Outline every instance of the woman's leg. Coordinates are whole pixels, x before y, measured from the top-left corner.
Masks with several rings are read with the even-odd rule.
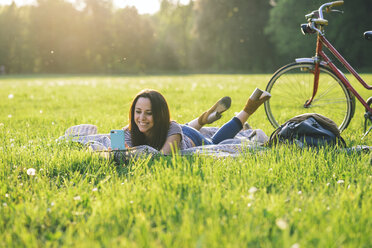
[[[199,131],[188,125],[182,125],[181,127],[184,135],[191,139],[195,146],[208,145],[213,144],[210,140],[203,136]]]
[[[238,113],[236,117],[244,124],[247,121],[248,117],[252,115],[258,108],[260,106],[271,97],[271,94],[265,91],[259,90],[261,89],[256,88],[255,90],[249,98],[243,110],[239,113]]]
[[[213,105],[209,110],[205,112],[199,117],[193,120],[186,125],[188,125],[196,129],[196,130],[200,130],[202,126],[206,124],[210,124],[217,120],[221,118],[221,114],[229,108],[230,108],[231,104],[231,98],[227,96],[222,98]]]
[[[243,128],[243,125],[239,118],[235,117],[233,117],[230,121],[224,124],[211,138],[213,144],[218,144],[223,141],[227,139],[231,139],[235,137],[238,132]]]
[[[243,128],[243,125],[247,120],[258,108],[262,104],[272,96],[267,92],[256,89],[250,97],[247,102],[243,110],[240,112],[232,119],[220,128],[212,137],[212,141],[215,145],[227,139],[234,138],[237,133]]]

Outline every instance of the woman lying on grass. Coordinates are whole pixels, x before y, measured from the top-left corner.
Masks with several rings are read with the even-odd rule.
[[[130,121],[129,126],[123,128],[125,132],[125,138],[126,146],[131,147],[142,145],[148,145],[160,151],[166,155],[170,154],[174,148],[181,150],[197,146],[204,145],[218,144],[224,140],[234,138],[237,133],[243,128],[243,124],[247,121],[248,117],[254,113],[260,105],[271,97],[269,93],[265,92],[255,100],[250,97],[242,111],[225,124],[209,139],[203,136],[199,131],[204,124],[210,124],[221,118],[221,114],[229,108],[231,103],[230,97],[221,98],[216,104],[198,118],[185,125],[181,125],[175,122],[170,120],[170,114],[168,105],[164,97],[158,92],[154,90],[142,90],[134,99],[131,106],[129,117]]]

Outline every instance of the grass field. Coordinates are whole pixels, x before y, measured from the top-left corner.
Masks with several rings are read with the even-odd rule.
[[[125,166],[115,164],[73,144],[58,144],[54,141],[70,126],[84,123],[95,124],[98,128],[99,133],[107,133],[112,129],[120,128],[126,125],[130,103],[135,94],[143,88],[152,88],[161,91],[168,101],[173,119],[183,123],[193,119],[222,96],[229,95],[233,100],[231,108],[215,125],[220,126],[240,110],[255,87],[264,88],[271,75],[187,75],[183,76],[93,77],[64,76],[20,77],[1,77],[0,83],[0,247],[182,247],[371,247],[372,241],[372,173],[369,153],[349,153],[330,149],[312,150],[299,150],[294,147],[277,147],[258,152],[243,153],[239,158],[218,159],[209,157],[187,157],[174,156],[152,160],[142,159]],[[363,107],[357,102],[355,115],[347,130],[342,134],[349,147],[360,145],[372,145],[372,134],[362,141]],[[254,128],[260,128],[269,135],[273,130],[262,108],[248,120]],[[371,92],[358,88],[366,99]],[[371,83],[372,75],[363,75]],[[34,175],[30,175],[30,167],[36,170]]]

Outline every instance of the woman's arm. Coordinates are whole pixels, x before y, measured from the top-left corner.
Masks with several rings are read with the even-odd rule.
[[[172,148],[173,150],[173,151],[180,148],[181,136],[181,134],[174,134],[172,135],[167,137],[165,143],[160,151],[165,155],[168,155],[172,153]]]

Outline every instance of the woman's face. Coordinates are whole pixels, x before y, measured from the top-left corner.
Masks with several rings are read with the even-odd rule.
[[[136,124],[138,127],[139,131],[145,134],[145,136],[149,136],[151,128],[154,126],[153,118],[152,113],[151,102],[149,98],[140,97],[137,101],[135,106],[134,115],[134,120]]]

